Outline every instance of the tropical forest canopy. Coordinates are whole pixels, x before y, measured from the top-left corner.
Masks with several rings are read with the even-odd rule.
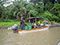
[[[21,20],[22,18],[25,19],[28,18],[30,15],[31,17],[46,17],[49,21],[56,21],[57,22],[57,21],[60,22],[60,0],[30,0],[30,2],[28,3],[26,1],[20,0],[20,1],[17,1],[15,0],[12,5],[5,7],[3,6],[4,3],[3,2],[5,2],[5,0],[2,1],[0,1],[0,21],[6,21],[7,20],[8,21],[9,19],[17,19],[17,20]],[[7,1],[7,0],[6,1]]]

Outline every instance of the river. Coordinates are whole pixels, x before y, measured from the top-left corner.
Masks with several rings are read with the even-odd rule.
[[[13,31],[12,30],[8,30],[4,29],[5,30],[0,30],[0,45],[56,45],[57,43],[60,39],[60,27],[52,27],[54,28],[50,28],[50,29],[46,31],[42,31],[29,33],[20,34],[18,33],[13,33]]]

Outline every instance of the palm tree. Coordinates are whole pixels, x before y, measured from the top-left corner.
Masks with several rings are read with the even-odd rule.
[[[19,16],[21,21],[23,18],[24,12],[25,10],[25,14],[26,13],[25,9],[26,11],[25,4],[23,1],[16,1],[12,4],[14,5],[14,10],[15,10],[13,15],[16,15],[17,16],[17,20],[19,20]]]

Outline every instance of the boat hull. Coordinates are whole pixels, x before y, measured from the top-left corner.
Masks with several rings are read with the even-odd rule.
[[[50,26],[48,26],[46,27],[38,28],[34,29],[22,30],[18,30],[18,33],[28,33],[32,32],[43,31],[48,30]]]

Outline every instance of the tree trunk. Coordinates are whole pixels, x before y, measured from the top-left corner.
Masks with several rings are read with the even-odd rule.
[[[21,14],[21,20],[23,20],[23,11]]]
[[[30,18],[30,11],[29,13],[29,18]],[[30,23],[30,19],[29,19],[29,23]]]
[[[17,20],[19,20],[19,16],[17,14]]]

